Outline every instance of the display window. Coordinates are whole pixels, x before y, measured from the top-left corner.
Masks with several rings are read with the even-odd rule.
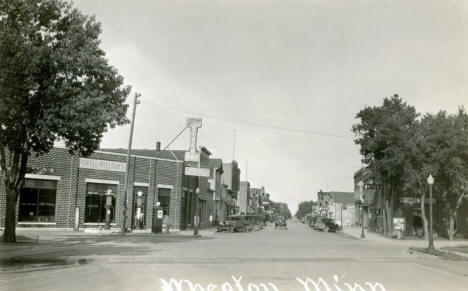
[[[55,222],[56,197],[57,185],[57,181],[33,179],[26,179],[23,187],[20,192],[19,202],[18,221],[21,222],[40,222],[51,223]]]
[[[85,219],[85,223],[105,223],[106,213],[106,194],[110,189],[112,193],[111,196],[110,215],[111,223],[115,222],[115,209],[116,201],[117,185],[113,184],[87,183],[86,188],[86,198]]]

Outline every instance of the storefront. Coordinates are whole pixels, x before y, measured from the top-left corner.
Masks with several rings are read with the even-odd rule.
[[[28,175],[26,179],[23,187],[20,192],[18,210],[18,223],[29,223],[36,224],[34,223],[55,224],[56,220],[56,205],[57,185],[60,177],[56,176],[36,175]]]
[[[85,224],[97,223],[101,224],[105,223],[106,215],[106,195],[109,191],[111,198],[110,215],[110,219],[111,223],[115,223],[116,195],[118,188],[119,181],[103,180],[90,179],[86,179],[86,191],[85,214]]]

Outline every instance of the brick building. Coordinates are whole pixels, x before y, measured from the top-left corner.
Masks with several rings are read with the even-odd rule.
[[[84,158],[69,154],[68,149],[62,148],[53,148],[48,154],[38,157],[31,157],[28,163],[28,172],[24,186],[20,193],[17,206],[17,218],[18,226],[29,226],[67,228],[99,228],[104,226],[105,216],[105,194],[110,190],[112,194],[111,227],[122,227],[121,215],[123,211],[124,181],[126,166],[126,149],[105,149],[94,152],[91,156]],[[191,164],[184,161],[185,151],[161,151],[159,142],[157,148],[153,150],[140,149],[132,150],[129,166],[126,227],[130,229],[151,229],[153,209],[158,201],[168,218],[170,228],[174,230],[184,229],[193,226],[193,218],[197,210],[201,220],[201,227],[210,226],[209,217],[215,211],[207,177],[197,177],[184,175],[184,166]],[[4,227],[5,207],[5,189],[0,186],[0,226]],[[200,167],[208,167],[210,151],[202,147],[200,151]],[[138,218],[136,214],[136,198],[138,194],[142,197],[142,210]]]

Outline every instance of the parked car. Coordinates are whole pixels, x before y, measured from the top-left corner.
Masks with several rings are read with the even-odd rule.
[[[323,230],[324,226],[324,224],[322,220],[327,218],[322,216],[317,216],[315,220],[312,222],[311,226],[312,226],[314,230]]]
[[[326,218],[320,218],[322,219],[318,219],[316,224],[314,225],[316,230],[327,232],[336,232],[340,228],[338,224],[335,223],[334,219]]]
[[[275,222],[275,229],[279,227],[282,227],[287,229],[287,223],[285,218],[283,217],[278,217],[276,221]]]
[[[264,219],[263,215],[253,214],[249,214],[247,215],[232,215],[228,216],[226,222],[220,224],[217,229],[218,231],[239,232],[244,232],[261,229]]]

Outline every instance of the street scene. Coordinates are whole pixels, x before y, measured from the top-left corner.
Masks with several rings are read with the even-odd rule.
[[[425,246],[425,241],[400,241],[372,238],[361,240],[346,233],[327,233],[315,231],[304,223],[288,223],[288,229],[276,229],[270,225],[259,231],[244,233],[217,233],[211,230],[201,230],[202,238],[196,239],[188,232],[165,235],[152,235],[132,234],[125,237],[88,235],[84,233],[24,230],[22,234],[32,237],[37,234],[44,239],[38,243],[25,243],[19,248],[2,248],[1,259],[11,258],[10,264],[2,264],[2,278],[4,290],[28,290],[32,288],[39,290],[75,290],[92,289],[103,290],[255,290],[249,283],[259,286],[260,290],[348,290],[346,283],[351,284],[355,290],[462,290],[466,288],[468,272],[467,262],[443,260],[432,256],[408,252],[408,246]],[[298,279],[305,281],[312,279],[319,287],[310,282],[305,287]],[[449,246],[448,242],[435,241],[438,247]],[[385,289],[379,287],[371,288],[365,282],[373,284],[380,283]],[[171,279],[182,282],[178,288],[178,283],[170,284]],[[260,287],[262,283],[267,285],[267,289]],[[354,283],[363,287],[354,287]],[[209,284],[216,285],[210,289]],[[202,286],[196,289],[196,284]],[[238,280],[241,287],[237,287]]]
[[[175,1],[0,0],[0,290],[122,290],[259,291],[302,290],[309,291],[468,290],[468,60],[467,56],[468,6],[463,0],[441,1],[240,0],[236,1],[179,0]]]

